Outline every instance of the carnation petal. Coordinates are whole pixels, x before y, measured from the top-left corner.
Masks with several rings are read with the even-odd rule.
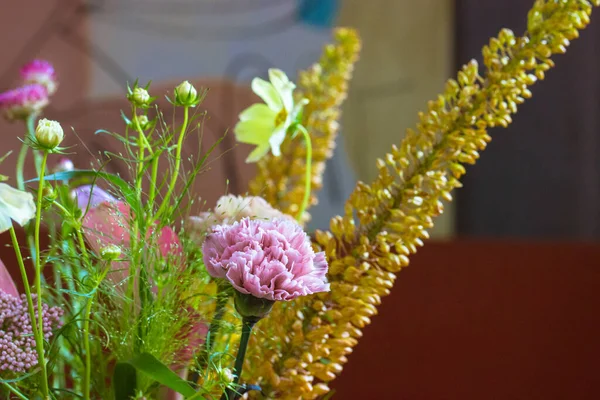
[[[215,227],[202,246],[205,264],[210,274],[215,277],[226,277],[235,289],[242,293],[269,300],[291,300],[297,297],[330,290],[326,279],[327,265],[323,252],[314,254],[308,236],[297,223],[286,219],[276,219],[269,221],[244,219],[231,225],[222,225]],[[303,240],[297,240],[300,234]]]

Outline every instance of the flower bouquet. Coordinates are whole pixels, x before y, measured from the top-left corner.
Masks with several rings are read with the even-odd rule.
[[[311,237],[302,229],[321,183],[325,162],[332,154],[339,115],[360,45],[356,34],[350,29],[336,29],[334,43],[326,47],[320,61],[299,76],[297,85],[278,69],[268,70],[269,81],[255,77],[251,88],[264,101],[243,111],[233,132],[239,142],[255,145],[246,162],[257,163],[258,173],[245,197],[223,194],[217,204],[194,216],[188,211],[201,194],[188,192],[195,178],[206,169],[215,144],[188,160],[181,156],[188,137],[201,134],[203,113],[199,111],[207,91],[184,82],[167,95],[175,113],[183,114],[182,124],[170,124],[165,110],[157,109],[149,87],[135,83],[126,90],[130,108],[122,112],[123,132],[97,131],[120,144],[123,151],[106,155],[129,166],[130,178],[109,174],[99,162],[89,169],[76,168],[65,156],[74,150],[60,146],[66,134],[59,122],[39,118],[59,84],[53,67],[43,60],[33,61],[21,70],[23,86],[0,95],[0,106],[7,119],[24,122],[23,145],[16,156],[14,177],[0,177],[0,232],[9,232],[25,292],[21,293],[4,265],[0,263],[0,397],[11,399],[218,399],[255,398],[314,399],[331,395],[329,383],[337,376],[396,277],[423,241],[461,177],[490,141],[489,128],[508,125],[519,104],[532,95],[529,89],[554,64],[549,57],[563,51],[588,23],[592,8],[599,0],[537,0],[529,14],[527,33],[520,37],[505,29],[483,49],[484,73],[474,60],[465,66],[421,116],[416,130],[408,130],[403,142],[377,161],[379,176],[372,184],[359,183],[347,202],[344,215],[331,219],[330,232],[316,231]],[[36,176],[24,176],[25,165],[35,165]],[[24,227],[20,237],[14,224]]]

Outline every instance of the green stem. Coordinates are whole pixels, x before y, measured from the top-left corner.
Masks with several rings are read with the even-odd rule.
[[[26,126],[27,132],[18,156],[16,164],[16,180],[18,189],[25,190],[24,174],[25,164],[29,148],[28,139],[34,135],[34,125],[36,118],[35,114],[26,119]],[[36,257],[36,252],[35,252],[33,236],[30,230],[31,225],[27,225],[25,228],[27,242],[32,259]],[[36,171],[39,171],[37,157],[34,161]]]
[[[106,276],[110,268],[111,265],[109,261],[108,265],[101,274],[93,289],[89,292],[89,298],[86,305],[84,317],[83,336],[85,356],[85,371],[83,388],[84,400],[90,400],[91,378],[92,369],[90,343],[89,339],[90,335],[90,325],[91,311],[95,295],[98,288]]]
[[[237,386],[240,380],[241,375],[246,352],[247,350],[248,344],[253,326],[257,323],[259,319],[254,317],[249,318],[245,316],[242,321],[242,334],[238,351],[235,362],[234,379],[231,386]],[[235,391],[230,387],[228,387],[221,397],[221,400],[233,400]]]
[[[26,143],[23,143],[19,152],[16,164],[16,178],[17,186],[19,190],[25,190],[24,177],[24,167],[29,147]]]
[[[35,284],[37,296],[38,328],[38,332],[43,339],[43,325],[42,302],[42,290],[41,286],[42,281],[41,276],[42,275],[40,239],[41,214],[42,208],[45,171],[48,156],[48,152],[44,150],[40,167],[40,170],[37,201],[36,206],[36,213],[34,237],[35,241],[35,250],[36,254],[35,259]],[[49,396],[48,379],[43,348],[43,342],[41,342],[42,350],[40,355],[39,363],[42,374],[42,391],[45,399]]]
[[[28,398],[26,397],[15,388],[7,382],[2,382],[7,388],[7,389],[19,398],[19,399],[28,400]]]
[[[47,396],[49,390],[48,389],[46,371],[44,361],[43,330],[38,328],[38,324],[35,317],[35,308],[29,282],[22,255],[14,227],[9,229],[13,247],[15,252],[22,278],[27,301],[29,316],[31,321],[32,329],[36,344],[36,349],[38,356],[38,361],[41,368],[43,381],[42,386],[45,395]]]
[[[309,134],[307,130],[302,125],[298,124],[295,128],[302,133],[306,143],[306,155],[305,178],[305,188],[303,200],[300,207],[296,220],[301,222],[303,215],[309,204],[311,191],[311,185],[312,175],[311,171],[312,165],[312,148],[311,139]]]
[[[171,179],[168,190],[162,203],[156,215],[158,219],[168,206],[170,198],[175,187],[178,178],[181,162],[181,157],[183,141],[187,127],[188,123],[189,110],[189,106],[184,106],[184,118],[183,122],[179,136],[176,150],[175,165],[174,170],[172,174]]]

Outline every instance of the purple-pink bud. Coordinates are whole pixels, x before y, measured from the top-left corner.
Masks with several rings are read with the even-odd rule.
[[[22,78],[25,83],[33,83],[43,85],[47,90],[48,95],[52,95],[56,91],[57,83],[55,69],[50,62],[43,60],[34,60],[26,64],[21,68],[20,73]]]
[[[42,84],[29,84],[15,89],[0,93],[0,110],[2,110],[8,120],[25,119],[29,116],[40,112],[48,103],[48,91]]]

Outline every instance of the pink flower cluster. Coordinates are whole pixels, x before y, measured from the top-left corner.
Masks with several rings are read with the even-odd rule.
[[[36,351],[35,339],[32,333],[32,328],[27,307],[27,301],[25,295],[17,297],[0,290],[0,375],[7,372],[22,373],[37,365],[38,359]],[[57,307],[48,307],[45,303],[42,310],[44,339],[50,339],[54,330],[61,326],[60,318],[63,314],[63,310]]]
[[[35,60],[23,66],[21,70],[21,78],[25,84],[15,89],[0,93],[0,107],[7,119],[11,120],[20,119],[25,119],[29,116],[39,113],[49,102],[49,96],[53,94],[56,90],[57,85],[56,76],[53,66],[46,61],[40,60]]]
[[[329,291],[326,275],[328,268],[324,252],[315,253],[312,248],[310,239],[300,226],[294,222],[282,219],[275,219],[271,221],[244,219],[231,225],[220,225],[213,228],[203,245],[203,256],[206,267],[210,275],[217,278],[226,278],[238,292],[245,294],[249,294],[255,297],[273,301],[280,300],[288,301],[300,296]]]

